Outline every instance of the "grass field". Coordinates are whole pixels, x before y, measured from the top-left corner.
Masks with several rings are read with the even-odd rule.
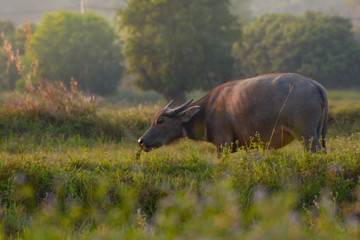
[[[1,156],[0,165],[0,233],[2,238],[31,239],[274,239],[360,239],[360,93],[338,91],[330,93],[330,114],[327,144],[328,154],[309,154],[303,151],[301,143],[296,142],[285,148],[277,151],[266,151],[259,148],[249,151],[240,150],[234,154],[224,153],[221,159],[217,159],[214,147],[210,144],[185,140],[149,153],[142,153],[138,159],[136,140],[148,126],[152,115],[160,107],[145,107],[141,106],[119,111],[113,110],[117,105],[94,111],[92,105],[76,106],[82,117],[76,117],[74,112],[65,110],[63,115],[45,112],[48,107],[40,104],[26,112],[18,108],[4,108],[0,117],[0,152]]]

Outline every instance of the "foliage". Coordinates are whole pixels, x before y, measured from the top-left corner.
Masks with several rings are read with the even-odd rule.
[[[5,56],[7,57],[7,71],[13,68],[16,68],[17,73],[21,78],[16,81],[15,84],[16,90],[22,91],[26,85],[29,86],[29,89],[32,88],[32,83],[35,78],[38,84],[40,81],[39,73],[38,60],[34,59],[30,62],[24,61],[24,57],[23,55],[26,50],[28,56],[34,57],[34,53],[32,47],[31,35],[33,30],[32,25],[26,24],[22,29],[22,34],[16,39],[20,40],[13,43],[9,42],[8,39],[4,38],[3,48]],[[13,49],[13,44],[19,47],[19,41],[21,44],[19,49]]]
[[[229,0],[181,1],[156,1],[132,0],[125,9],[119,11],[120,23],[120,28],[126,32],[125,57],[129,64],[130,70],[136,77],[136,84],[144,89],[152,89],[158,92],[168,100],[173,98],[180,103],[185,100],[185,92],[194,89],[208,89],[228,79],[232,74],[233,60],[231,56],[232,42],[239,34],[236,18],[229,13]]]
[[[15,28],[15,24],[8,20],[0,20],[0,34],[4,34],[3,35],[8,37],[12,37],[14,36]],[[3,45],[3,39],[0,39],[0,46]]]
[[[17,71],[16,67],[12,63],[13,60],[10,58],[13,57],[8,55],[9,51],[17,51],[19,56],[25,54],[26,42],[26,37],[27,31],[29,35],[35,31],[35,25],[29,24],[23,26],[17,29],[16,28],[15,24],[9,21],[4,20],[0,22],[0,36],[1,34],[0,43],[0,91],[11,91],[15,89],[16,81],[20,78],[20,74]]]
[[[352,26],[349,20],[343,18],[338,16],[330,16],[324,15],[318,12],[308,12],[299,16],[295,16],[288,14],[266,14],[260,17],[254,22],[245,27],[243,42],[237,46],[237,58],[241,63],[241,71],[247,76],[253,76],[259,74],[275,72],[299,72],[315,79],[329,88],[359,86],[359,70],[358,66],[360,62],[360,45],[355,41],[351,30]]]
[[[38,143],[43,141],[43,135],[46,134],[52,137],[68,138],[72,134],[89,137],[114,139],[124,137],[133,137],[135,131],[145,131],[144,122],[148,122],[151,117],[147,109],[142,110],[140,114],[131,110],[123,114],[112,117],[106,117],[96,114],[97,106],[93,96],[85,96],[83,92],[78,89],[77,82],[71,78],[71,88],[67,88],[63,82],[58,82],[52,83],[42,80],[39,75],[38,63],[36,59],[30,63],[31,71],[27,71],[28,67],[24,64],[24,60],[17,50],[15,54],[12,49],[12,45],[5,39],[4,44],[4,48],[7,56],[16,67],[18,72],[24,81],[24,91],[12,93],[5,101],[1,109],[0,115],[2,131],[1,135],[6,137],[10,136],[14,133],[20,133],[22,137],[30,134],[34,135],[33,141]],[[26,38],[29,44],[31,43],[31,36],[27,30]],[[28,46],[27,54],[33,53],[32,48]],[[38,84],[32,84],[35,78]]]
[[[66,82],[68,86],[72,77],[78,82],[80,89],[89,90],[93,93],[102,95],[114,93],[121,78],[123,68],[121,64],[122,60],[120,44],[112,28],[109,24],[106,19],[90,12],[83,15],[75,13],[59,10],[54,13],[50,13],[44,14],[43,18],[36,30],[33,36],[33,46],[35,53],[35,57],[39,60],[40,72],[43,78],[50,80],[56,79]]]

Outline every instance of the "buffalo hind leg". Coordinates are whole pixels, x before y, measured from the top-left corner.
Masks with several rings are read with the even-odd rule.
[[[305,148],[308,151],[314,153],[320,151],[324,152],[326,153],[325,149],[322,146],[320,142],[318,137],[314,137],[306,138],[306,137],[302,140],[304,140]]]

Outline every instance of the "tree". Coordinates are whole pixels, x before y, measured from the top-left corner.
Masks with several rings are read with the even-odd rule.
[[[15,24],[12,22],[8,20],[0,20],[0,46],[3,45],[3,37],[9,38],[13,39],[15,32]],[[4,36],[1,36],[2,35]]]
[[[42,76],[49,80],[60,80],[69,83],[72,77],[77,81],[82,89],[90,90],[91,92],[102,95],[113,93],[116,91],[118,83],[122,76],[122,58],[120,45],[114,30],[109,24],[106,19],[94,13],[90,12],[83,15],[76,13],[59,10],[54,13],[48,13],[44,15],[32,38],[34,52],[39,61],[39,67]]]
[[[135,84],[145,90],[150,88],[158,92],[167,100],[175,99],[176,103],[182,103],[185,99],[185,92],[194,89],[208,89],[228,79],[233,73],[233,60],[231,53],[233,40],[240,35],[236,23],[236,18],[229,13],[229,0],[203,0],[199,1],[185,0],[131,0],[125,9],[119,11],[121,29],[126,32],[125,57],[129,65],[130,71],[136,76]]]
[[[298,16],[287,14],[266,14],[261,16],[254,22],[248,25],[244,30],[244,35],[242,43],[238,45],[236,52],[237,59],[241,62],[239,68],[245,76],[255,76],[253,75],[275,72],[299,72],[318,80],[326,86],[331,88],[340,87],[349,87],[355,85],[359,85],[359,80],[360,72],[358,67],[360,62],[360,46],[355,40],[352,31],[352,25],[349,20],[338,16],[332,16],[324,15],[318,12],[306,12],[305,14]]]

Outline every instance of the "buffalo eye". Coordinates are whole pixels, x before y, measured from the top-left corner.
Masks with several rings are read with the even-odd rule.
[[[164,123],[164,119],[163,118],[159,118],[156,123],[157,124],[159,125]]]

